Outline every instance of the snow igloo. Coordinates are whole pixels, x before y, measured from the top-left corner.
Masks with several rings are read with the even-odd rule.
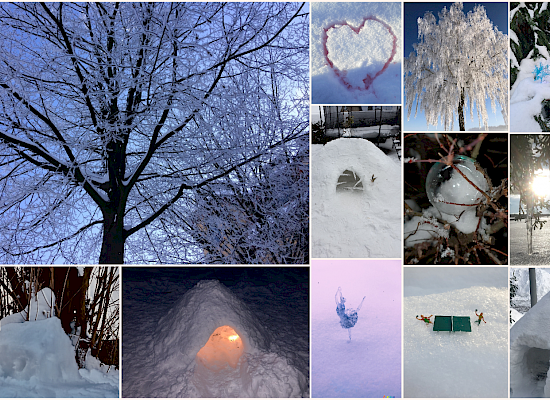
[[[510,331],[510,373],[511,397],[550,397],[550,292],[542,298],[522,317],[513,325]]]
[[[324,145],[312,145],[311,178],[312,196],[311,214],[312,232],[311,236],[313,257],[320,258],[397,258],[401,256],[401,165],[398,160],[388,156],[374,144],[368,140],[355,138],[340,138],[331,141]]]
[[[273,339],[276,332],[267,331],[245,304],[225,286],[215,279],[200,282],[186,293],[159,321],[149,346],[154,355],[154,361],[151,367],[156,369],[156,380],[151,383],[148,393],[142,393],[146,397],[309,397],[309,385],[307,377],[290,363],[278,349]]]

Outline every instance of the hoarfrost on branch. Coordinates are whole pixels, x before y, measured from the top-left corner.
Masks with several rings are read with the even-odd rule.
[[[89,263],[210,262],[214,251],[218,261],[228,254],[224,262],[261,263],[302,263],[307,255],[297,237],[308,221],[302,210],[307,201],[308,115],[308,24],[307,5],[298,3],[5,3],[0,5],[0,250],[2,263]],[[212,214],[213,198],[223,199],[216,221],[207,220]],[[233,224],[234,230],[218,228],[220,224]]]

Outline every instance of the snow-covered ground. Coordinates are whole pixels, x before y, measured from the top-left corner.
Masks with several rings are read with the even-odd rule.
[[[312,190],[311,221],[312,227],[311,240],[313,244],[312,256],[318,258],[396,258],[401,256],[401,164],[394,150],[387,155],[372,143],[364,139],[342,138],[331,141],[325,145],[311,145],[311,180]],[[350,171],[359,181],[353,189],[337,191],[338,182],[345,171]],[[391,139],[384,144],[391,148]]]
[[[404,278],[404,397],[444,398],[451,397],[495,398],[508,397],[508,269],[501,267],[404,267]],[[454,316],[469,316],[471,324],[471,332],[433,332],[433,324],[427,325],[415,318],[421,314],[427,316],[433,315]],[[477,324],[476,309],[482,313],[486,323]]]
[[[309,268],[192,268],[125,268],[123,272],[123,397],[309,397]],[[241,356],[235,369],[229,366],[216,370],[207,368],[189,351],[202,346],[209,340],[210,331],[204,336],[205,326],[208,331],[219,320],[239,323],[241,336],[252,335],[243,338],[245,355]]]
[[[88,353],[86,360],[86,368],[79,370],[75,357],[75,349],[69,337],[64,331],[51,306],[54,298],[50,289],[46,288],[38,293],[26,311],[8,316],[0,321],[0,397],[14,398],[19,397],[27,398],[34,397],[59,397],[63,398],[84,397],[98,398],[119,397],[119,371],[102,365]],[[24,316],[28,312],[30,321],[25,321]]]
[[[401,36],[402,24],[400,3],[371,3],[313,2],[311,6],[311,17],[312,103],[317,104],[401,104],[402,41]]]
[[[311,270],[312,367],[312,397],[334,397],[338,398],[357,397],[401,397],[401,262],[397,260],[372,260],[368,261],[350,260],[313,260]],[[345,299],[346,310],[357,308],[365,295],[356,324],[351,330],[351,342],[347,330],[342,327],[336,309],[335,295],[339,286]]]
[[[542,229],[537,229],[533,231],[533,254],[529,255],[527,251],[527,233],[525,220],[519,221],[511,221],[509,222],[510,242],[510,265],[530,265],[537,266],[550,265],[550,222],[546,223]]]
[[[381,138],[386,138],[392,136],[399,135],[400,131],[400,127],[391,125],[374,125],[376,126],[360,127],[351,128],[331,129],[326,129],[326,137],[344,137],[367,138],[373,139],[378,137],[380,135]]]

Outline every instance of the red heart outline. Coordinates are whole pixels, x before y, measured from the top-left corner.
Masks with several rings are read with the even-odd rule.
[[[323,29],[322,40],[323,51],[326,63],[330,66],[342,83],[350,90],[368,90],[376,78],[384,72],[392,61],[396,53],[397,47],[397,38],[390,26],[376,17],[372,16],[369,16],[364,18],[361,24],[356,28],[351,25],[346,21],[333,23],[333,24]],[[393,38],[393,48],[390,56],[384,65],[382,69],[377,72],[373,78],[369,73],[363,80],[366,88],[357,87],[350,84],[345,77],[345,71],[341,71],[335,67],[333,63],[329,58],[327,46],[328,32],[331,29],[337,29],[343,26],[347,26],[358,35],[368,20],[376,21],[385,27]]]

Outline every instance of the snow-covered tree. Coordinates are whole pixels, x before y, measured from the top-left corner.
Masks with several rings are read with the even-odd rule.
[[[198,192],[218,190],[220,185],[238,182],[246,189],[257,183],[251,173],[281,154],[296,157],[308,143],[300,139],[308,136],[308,17],[305,4],[290,3],[20,3],[0,5],[0,260],[4,263],[81,263],[204,262],[201,245],[194,240],[193,231],[204,229],[196,216]],[[261,229],[279,229],[278,223]],[[270,243],[270,249],[277,251],[276,243]],[[269,231],[274,238],[281,232]]]
[[[465,16],[462,3],[454,3],[448,11],[445,7],[439,14],[439,23],[432,13],[426,13],[424,18],[418,18],[418,33],[419,43],[413,44],[414,50],[405,61],[405,85],[407,113],[409,118],[415,101],[415,117],[420,109],[425,113],[428,125],[437,126],[440,117],[446,131],[453,129],[456,114],[460,130],[465,130],[464,109],[468,106],[472,120],[475,107],[479,119],[487,130],[488,122],[486,99],[490,99],[493,112],[496,112],[496,102],[501,105],[505,120],[507,120],[508,76],[507,68],[508,52],[508,40],[506,35],[499,31],[487,17],[484,7],[477,6]]]
[[[251,169],[240,168],[237,179],[227,179],[214,186],[197,192],[195,214],[201,228],[192,232],[193,236],[204,252],[205,263],[224,263],[245,264],[258,263],[281,264],[305,264],[309,262],[309,191],[303,189],[309,187],[308,173],[309,147],[305,142],[296,156],[282,153],[274,155],[270,163]],[[245,181],[254,182],[252,186],[245,185]]]
[[[522,60],[528,58],[535,60],[543,58],[550,62],[550,10],[547,2],[510,2],[510,38],[511,58],[510,62],[511,72],[511,80],[510,84],[513,86],[517,78]]]

